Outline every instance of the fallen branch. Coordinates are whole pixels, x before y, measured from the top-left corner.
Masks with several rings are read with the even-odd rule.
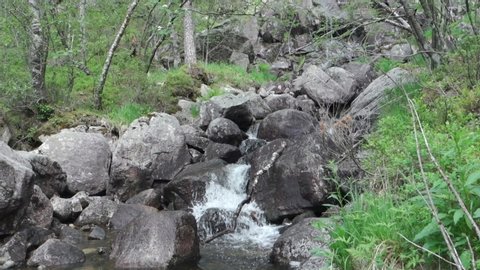
[[[283,151],[287,145],[287,144],[284,140],[280,146],[278,150],[273,153],[271,158],[267,164],[262,168],[254,174],[253,182],[251,186],[250,191],[248,191],[249,181],[246,186],[247,192],[247,197],[238,205],[236,210],[233,216],[233,226],[217,233],[206,239],[203,243],[208,243],[226,234],[232,233],[236,230],[238,222],[238,218],[244,206],[251,201],[255,188],[258,183],[259,177],[268,171],[273,165],[280,156]]]

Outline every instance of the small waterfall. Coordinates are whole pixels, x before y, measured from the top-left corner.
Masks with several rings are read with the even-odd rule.
[[[197,203],[192,209],[200,231],[204,233],[203,237],[208,237],[226,228],[232,227],[232,217],[238,206],[247,195],[245,193],[250,165],[232,164],[226,165],[226,179],[214,179],[207,185],[205,198],[203,202]],[[221,237],[224,241],[228,241],[230,245],[241,247],[252,245],[257,247],[268,248],[272,247],[279,234],[278,230],[279,226],[269,225],[266,220],[262,210],[258,206],[255,202],[251,202],[243,207],[242,211],[238,219],[238,225],[235,233],[225,235]]]

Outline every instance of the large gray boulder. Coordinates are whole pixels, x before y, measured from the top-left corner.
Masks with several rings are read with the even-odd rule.
[[[342,68],[338,67],[331,67],[326,70],[327,74],[333,79],[341,86],[343,87],[346,92],[351,93],[350,99],[355,93],[356,93],[359,86],[359,84],[356,79],[354,74]]]
[[[205,151],[205,155],[204,156],[205,160],[220,159],[221,159],[229,163],[234,163],[238,161],[242,155],[240,149],[237,147],[232,145],[219,143],[211,142]]]
[[[379,113],[380,107],[388,91],[414,82],[415,78],[411,73],[401,68],[395,68],[376,79],[354,99],[349,110],[349,112],[354,118],[370,120],[375,118]]]
[[[49,228],[52,222],[53,218],[53,209],[52,205],[50,201],[47,197],[37,185],[35,185],[33,193],[31,197],[29,205],[26,212],[26,219],[24,223],[32,226],[36,226],[44,228]]]
[[[353,62],[349,62],[341,66],[343,69],[353,74],[355,80],[358,84],[358,89],[362,89],[368,85],[376,76],[376,74],[372,65],[367,63]]]
[[[119,204],[109,223],[109,227],[115,230],[119,230],[124,228],[132,221],[145,214],[157,213],[159,211],[155,208],[143,205],[133,204]]]
[[[132,197],[125,202],[128,204],[139,204],[149,206],[156,208],[161,209],[162,197],[162,196],[161,192],[155,189],[149,189],[141,192]]]
[[[149,117],[143,117],[134,121],[120,138],[113,156],[111,172],[111,178],[107,190],[107,194],[116,194],[120,200],[124,201],[141,191],[151,188],[154,180],[172,180],[174,176],[184,168],[184,166],[190,163],[190,156],[185,141],[185,137],[176,118],[164,113],[156,113]]]
[[[51,159],[59,163],[61,167],[67,174],[67,188],[69,192],[73,194],[81,191],[85,191],[92,195],[104,192],[109,178],[109,171],[111,159],[111,152],[110,147],[106,138],[99,134],[80,132],[75,132],[63,130],[59,133],[51,136],[38,148],[38,152],[47,156]]]
[[[95,225],[104,226],[108,223],[117,209],[118,205],[116,202],[112,201],[107,198],[103,197],[91,197],[89,205],[85,208],[75,221],[75,225],[80,226],[95,224]]]
[[[253,113],[251,107],[256,103],[251,101],[252,99],[251,94],[248,95],[242,94],[237,95],[228,94],[213,97],[210,101],[203,103],[200,108],[200,126],[204,128],[208,127],[211,121],[219,117],[227,118],[234,122],[244,131],[248,130],[254,119]]]
[[[319,212],[333,189],[332,184],[323,168],[327,161],[322,155],[326,155],[326,152],[320,142],[310,138],[311,136],[298,137],[299,142],[288,140],[280,139],[273,141],[251,153],[247,158],[248,162],[251,166],[252,175],[256,172],[264,168],[270,161],[274,152],[278,150],[283,142],[287,142],[287,147],[269,170],[260,176],[253,195],[253,200],[265,211],[265,215],[268,221],[272,222],[279,223],[285,218],[290,218],[308,211],[312,211]]]
[[[36,227],[30,227],[20,231],[16,233],[7,241],[0,247],[0,269],[8,269],[12,267],[19,266],[23,265],[27,257],[27,251],[37,248],[39,246],[49,239],[54,238],[55,234],[51,231],[44,228]]]
[[[23,158],[6,144],[0,141],[0,236],[13,233],[24,218],[25,212],[30,202],[30,199],[33,192],[34,178],[34,173],[31,168],[29,162]]]
[[[76,247],[72,245],[57,239],[49,239],[42,245],[32,253],[32,255],[26,264],[29,266],[37,266],[41,265],[49,267],[56,266],[74,264],[79,263],[83,263],[85,260],[85,255],[81,250]]]
[[[184,264],[196,264],[200,258],[199,239],[197,233],[197,228],[195,218],[190,214],[183,211],[163,211],[158,213],[147,214],[139,217],[134,220],[122,230],[118,234],[113,244],[113,248],[110,257],[115,263],[115,268],[128,268],[171,269],[176,266]]]
[[[67,175],[62,169],[59,163],[53,160],[47,156],[38,154],[33,152],[18,151],[18,153],[30,162],[32,168],[36,175],[35,180],[35,184],[39,186],[45,195],[49,198],[55,195],[61,195],[65,192],[67,185]]]
[[[273,112],[286,109],[296,109],[297,105],[297,101],[296,100],[292,95],[288,94],[274,94],[267,96],[265,99],[267,103],[267,105],[271,108],[272,112]]]
[[[270,257],[272,262],[277,265],[286,266],[296,265],[301,267],[299,269],[307,270],[322,269],[330,265],[327,257],[316,257],[311,253],[315,249],[322,249],[327,250],[329,245],[330,237],[328,230],[324,228],[320,229],[313,226],[314,223],[319,222],[327,224],[331,223],[327,219],[317,218],[306,218],[288,228],[276,241],[272,250]]]
[[[284,110],[277,111],[267,116],[260,124],[258,131],[258,138],[270,141],[281,138],[296,138],[300,136],[312,133],[316,130],[316,120],[307,113],[290,109],[286,109]]]
[[[309,65],[306,69],[301,76],[295,79],[294,84],[295,91],[301,92],[303,91],[312,99],[319,105],[331,104],[336,103],[345,103],[353,96],[354,92],[349,91],[340,85],[325,72],[319,67],[314,65]]]
[[[175,179],[167,184],[164,189],[164,196],[168,202],[173,203],[174,209],[185,209],[193,206],[193,202],[202,201],[204,198],[207,185],[213,179],[225,179],[227,175],[225,170],[226,162],[218,159],[215,159],[204,162],[194,164],[187,167],[175,177]]]
[[[207,135],[209,139],[215,142],[220,143],[230,144],[236,146],[240,145],[241,141],[247,137],[234,122],[228,119],[219,117],[213,120],[209,125],[207,131]]]

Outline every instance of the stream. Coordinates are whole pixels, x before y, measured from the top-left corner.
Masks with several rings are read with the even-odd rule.
[[[196,267],[178,267],[174,270],[285,270],[283,268],[270,264],[268,260],[271,249],[275,241],[278,237],[281,226],[268,224],[261,209],[253,202],[245,205],[239,217],[237,229],[234,234],[228,234],[216,239],[210,243],[201,245],[201,259]],[[199,234],[203,233],[202,237],[209,237],[225,226],[231,226],[231,216],[242,200],[246,197],[245,193],[250,166],[242,164],[228,164],[225,169],[227,173],[226,179],[212,179],[207,187],[204,201],[196,203],[191,212],[196,217]],[[50,269],[105,270],[115,269],[113,263],[104,255],[100,255],[97,251],[99,247],[110,248],[110,240],[85,240],[80,246],[87,255],[87,262],[77,266],[59,267]],[[213,173],[210,177],[216,177]]]

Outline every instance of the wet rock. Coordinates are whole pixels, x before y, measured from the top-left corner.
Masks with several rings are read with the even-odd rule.
[[[62,169],[59,163],[51,159],[47,156],[37,154],[33,152],[29,152],[19,151],[18,153],[30,162],[31,166],[36,175],[35,180],[35,184],[39,186],[45,195],[49,198],[55,195],[61,195],[65,192],[67,183],[67,175]]]
[[[57,239],[50,239],[33,252],[31,257],[26,264],[29,266],[36,266],[43,265],[48,267],[51,266],[56,266],[72,264],[79,263],[83,263],[85,260],[85,254],[79,249],[72,245]]]
[[[326,158],[321,156],[328,151],[320,149],[318,150],[313,149],[316,142],[309,138],[310,135],[298,139],[301,143],[293,141],[287,141],[287,147],[279,158],[267,172],[259,177],[253,198],[261,208],[265,211],[265,215],[268,221],[276,223],[280,223],[285,218],[290,218],[311,210],[319,213],[333,188],[332,184],[327,177],[322,166],[326,163]],[[275,140],[260,148],[248,156],[247,160],[251,166],[251,171],[256,172],[264,168],[271,158],[273,153],[278,150],[281,144],[285,140]]]
[[[313,100],[319,105],[327,104],[340,103],[345,103],[351,98],[354,93],[350,92],[345,89],[334,80],[326,73],[320,68],[314,65],[309,65],[306,69],[303,74],[294,81],[294,86],[296,91],[299,92],[303,91]]]
[[[286,109],[295,109],[297,105],[296,103],[296,99],[292,96],[288,94],[273,94],[275,95],[270,95],[265,99],[269,107],[271,108],[272,112],[273,112]]]
[[[265,145],[266,143],[266,141],[261,139],[249,139],[242,141],[242,142],[239,148],[242,155],[242,156],[248,154]]]
[[[107,224],[117,209],[118,204],[106,198],[102,197],[92,197],[92,199],[88,206],[84,209],[78,218],[76,219],[75,224],[77,226],[82,226],[92,224],[103,226],[107,225]]]
[[[0,199],[0,236],[8,234],[12,234],[23,220],[24,218],[25,212],[30,202],[30,198],[33,192],[34,177],[34,173],[31,168],[29,162],[22,157],[3,142],[0,142]]]
[[[128,225],[131,221],[136,219],[142,215],[147,214],[157,213],[159,211],[155,208],[143,205],[133,204],[120,204],[110,220],[109,227],[115,230],[119,230],[122,229]]]
[[[21,264],[26,260],[27,250],[27,241],[25,233],[16,233],[2,246],[0,248],[0,269],[5,269],[12,268]]]
[[[310,134],[315,131],[315,119],[307,113],[295,110],[289,109],[277,111],[267,116],[260,124],[258,131],[258,138],[263,139],[270,141],[281,138],[296,138],[302,135]]]
[[[53,215],[57,218],[62,222],[68,222],[73,221],[79,216],[83,209],[81,201],[78,197],[74,197],[67,199],[55,196],[50,199],[50,202],[53,208]]]
[[[376,79],[354,99],[349,110],[349,112],[354,118],[359,119],[372,120],[378,115],[381,103],[385,96],[388,90],[399,87],[414,82],[415,78],[410,72],[400,68],[394,68],[386,74],[381,76]]]
[[[69,226],[65,225],[62,225],[60,229],[59,235],[59,239],[65,242],[75,246],[83,242],[84,241],[84,237],[83,233]]]
[[[215,142],[229,144],[233,145],[238,146],[245,137],[245,135],[234,122],[228,119],[224,118],[215,118],[209,125],[207,131],[207,135],[209,139]]]
[[[102,228],[98,226],[94,226],[92,229],[92,230],[88,236],[88,239],[95,240],[104,240],[106,236],[105,230]]]
[[[161,208],[161,198],[162,196],[160,192],[155,189],[149,189],[144,191],[143,191],[132,197],[125,202],[128,204],[139,204],[149,206],[156,208]]]
[[[162,211],[162,212],[141,216],[133,221],[120,232],[114,242],[112,252],[110,257],[115,263],[115,268],[152,268],[169,269],[176,266],[184,264],[196,264],[200,258],[199,245],[199,241],[195,219],[192,215],[182,211]]]
[[[285,266],[297,265],[301,266],[300,269],[321,269],[330,265],[326,257],[322,257],[318,259],[312,255],[312,250],[322,248],[327,250],[330,239],[329,232],[325,229],[320,229],[313,227],[313,223],[319,222],[328,223],[328,220],[319,218],[307,218],[288,228],[275,242],[270,258],[273,264]]]
[[[117,195],[122,202],[141,191],[151,188],[154,180],[171,180],[185,165],[190,163],[190,156],[185,141],[185,137],[176,118],[167,114],[161,113],[154,113],[150,118],[144,117],[138,119],[134,121],[120,138],[113,156],[111,172],[111,178],[108,187],[107,193]]]
[[[80,191],[85,191],[91,194],[98,194],[105,191],[107,182],[109,178],[109,171],[111,159],[111,151],[107,140],[101,134],[78,132],[63,130],[59,133],[51,136],[38,148],[38,152],[47,156],[60,164],[61,168],[67,173],[67,188],[70,193],[76,193]]]
[[[36,227],[29,227],[31,228],[24,229],[14,234],[4,245],[0,247],[0,269],[8,269],[7,265],[10,267],[19,266],[25,263],[27,252],[39,246],[49,239],[54,237],[54,233],[44,228]]]
[[[49,228],[52,222],[53,218],[53,209],[52,205],[49,200],[42,191],[42,190],[35,184],[33,193],[31,197],[29,205],[26,211],[26,219],[25,224],[46,228]]]
[[[205,239],[209,236],[220,232],[225,230],[230,223],[234,214],[221,209],[215,208],[211,208],[207,209],[200,219],[198,223],[198,234],[201,239]]]
[[[261,96],[252,92],[247,92],[242,95],[247,99],[246,104],[250,111],[255,119],[261,119],[265,118],[268,114],[272,112],[272,111],[265,101],[263,100]]]
[[[182,131],[185,135],[185,141],[188,147],[189,147],[193,148],[202,152],[204,152],[210,141],[207,137],[206,133],[202,130],[193,126],[189,125],[182,125],[181,127]]]
[[[173,204],[174,209],[185,209],[192,206],[195,201],[202,201],[205,194],[207,184],[213,179],[223,179],[226,177],[226,173],[224,169],[227,163],[224,160],[216,159],[187,166],[183,171],[176,176],[174,180],[167,184],[164,189],[164,195],[167,201]]]
[[[229,163],[236,163],[241,156],[241,153],[238,147],[231,145],[227,144],[217,143],[211,142],[207,148],[205,152],[205,160],[220,159],[224,160]]]

